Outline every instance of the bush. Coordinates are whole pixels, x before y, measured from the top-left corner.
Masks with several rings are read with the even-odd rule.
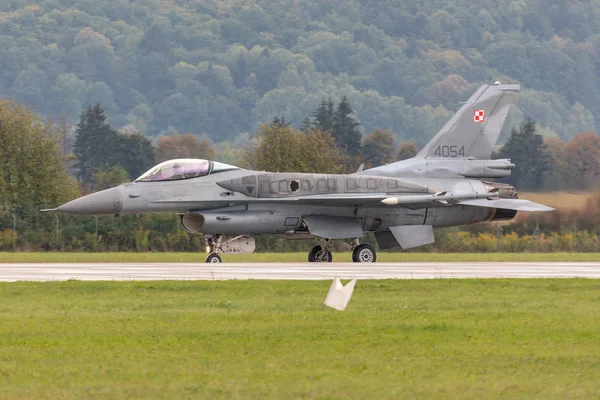
[[[0,249],[5,250],[15,250],[18,237],[18,233],[10,229],[5,230],[0,232]]]

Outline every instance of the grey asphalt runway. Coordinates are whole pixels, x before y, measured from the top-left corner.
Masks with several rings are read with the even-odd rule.
[[[379,263],[371,264],[349,263],[228,263],[216,264],[194,263],[115,263],[57,264],[22,263],[0,264],[0,281],[62,281],[71,279],[80,280],[210,280],[235,280],[258,279],[283,280],[328,280],[338,277],[342,279],[420,279],[443,278],[567,278],[571,277],[592,278],[600,278],[600,262],[588,263],[545,262],[525,263]]]

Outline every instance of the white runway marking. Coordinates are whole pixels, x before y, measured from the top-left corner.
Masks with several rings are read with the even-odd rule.
[[[216,264],[196,263],[88,263],[84,264],[66,263],[57,264],[23,263],[0,264],[0,281],[63,281],[71,279],[104,281],[121,280],[234,280],[259,279],[282,280],[328,280],[338,277],[342,279],[421,279],[444,278],[567,278],[571,277],[592,278],[600,278],[600,262],[574,263],[562,262],[552,263],[546,262],[478,263],[377,263],[373,264],[345,263],[229,263]]]

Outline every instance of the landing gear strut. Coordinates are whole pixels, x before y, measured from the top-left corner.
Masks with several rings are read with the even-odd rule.
[[[220,235],[216,235],[212,236],[207,235],[205,238],[206,252],[207,250],[208,255],[205,260],[206,263],[222,263],[221,257],[217,253],[218,249],[217,244],[221,239]]]
[[[203,238],[205,238],[204,243],[206,246],[206,251],[208,255],[204,261],[205,263],[212,264],[217,264],[221,263],[221,256],[218,254],[221,253],[220,245],[224,235],[207,235]]]

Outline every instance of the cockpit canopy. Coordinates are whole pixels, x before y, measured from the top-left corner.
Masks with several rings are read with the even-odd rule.
[[[135,182],[146,182],[169,181],[188,179],[195,178],[226,171],[240,169],[237,167],[222,163],[199,159],[174,159],[159,164],[152,168],[135,180]]]

